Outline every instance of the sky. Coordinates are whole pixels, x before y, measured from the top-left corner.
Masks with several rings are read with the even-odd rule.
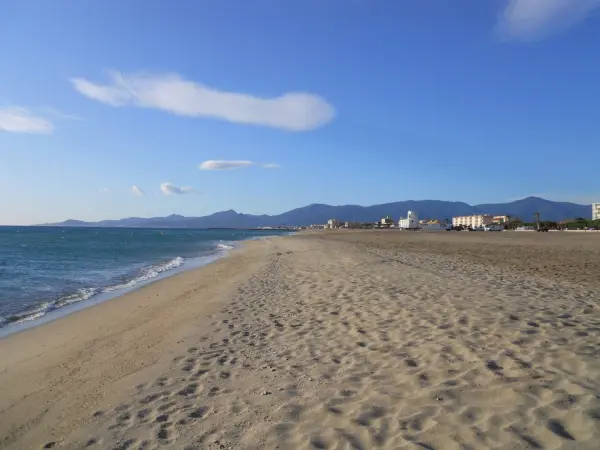
[[[0,4],[0,224],[36,224],[72,219],[93,220],[171,215],[200,216],[228,209],[255,214],[276,214],[312,203],[370,205],[405,200],[437,199],[481,203],[505,202],[532,195],[587,204],[600,200],[600,63],[600,0],[202,0],[194,1],[96,0],[3,0]]]

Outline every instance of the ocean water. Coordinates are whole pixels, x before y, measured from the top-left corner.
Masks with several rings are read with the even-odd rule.
[[[201,266],[218,258],[244,240],[288,233],[282,231],[218,230],[81,228],[26,227],[0,227],[0,334],[7,334],[7,329],[26,323],[32,324],[58,312],[84,307],[87,303],[92,304],[100,298],[109,298],[157,279],[185,269]]]

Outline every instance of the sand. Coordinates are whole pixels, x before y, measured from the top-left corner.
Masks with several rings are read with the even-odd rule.
[[[0,340],[0,448],[183,449],[235,448],[246,449],[598,449],[600,437],[600,235],[571,233],[425,233],[371,231],[310,233],[252,243],[212,265],[163,280],[134,292],[25,332]]]

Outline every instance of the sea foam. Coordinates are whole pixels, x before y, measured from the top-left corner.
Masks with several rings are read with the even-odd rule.
[[[78,289],[74,292],[64,295],[53,301],[43,303],[27,311],[6,317],[0,317],[0,326],[10,324],[16,324],[31,321],[42,317],[49,312],[68,305],[86,300],[100,293],[108,293],[124,289],[130,289],[141,283],[147,282],[165,272],[181,267],[184,263],[184,258],[177,257],[166,262],[145,267],[140,270],[137,276],[125,283],[110,286],[102,288],[95,287]]]
[[[159,276],[161,273],[178,268],[184,264],[184,258],[178,256],[170,261],[163,263],[146,267],[141,270],[139,275],[126,283],[108,287],[102,290],[105,292],[110,292],[121,289],[126,289],[131,288],[138,284],[148,281]]]

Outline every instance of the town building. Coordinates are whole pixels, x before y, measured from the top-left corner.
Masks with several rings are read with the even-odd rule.
[[[592,220],[600,220],[600,203],[593,203],[592,206]]]
[[[446,229],[446,226],[438,220],[419,220],[420,228],[423,231],[441,231]]]
[[[418,216],[417,212],[412,211],[408,211],[407,218],[401,218],[398,223],[398,227],[401,229],[409,230],[416,230],[420,228]]]
[[[340,227],[340,221],[337,219],[329,219],[327,223],[326,228],[331,229],[336,229]]]
[[[362,224],[358,222],[348,221],[347,220],[344,224],[344,228],[351,229],[353,229],[362,228]]]
[[[499,216],[494,216],[493,219],[493,223],[503,224],[506,223],[510,222],[510,220],[509,216],[503,215]]]
[[[461,216],[453,217],[452,222],[452,226],[457,226],[472,227],[472,228],[490,225],[495,220],[492,216],[488,214],[478,214],[480,215]]]
[[[394,222],[392,218],[389,216],[385,216],[387,217],[382,218],[379,223],[380,227],[387,228],[388,228],[392,227]]]

